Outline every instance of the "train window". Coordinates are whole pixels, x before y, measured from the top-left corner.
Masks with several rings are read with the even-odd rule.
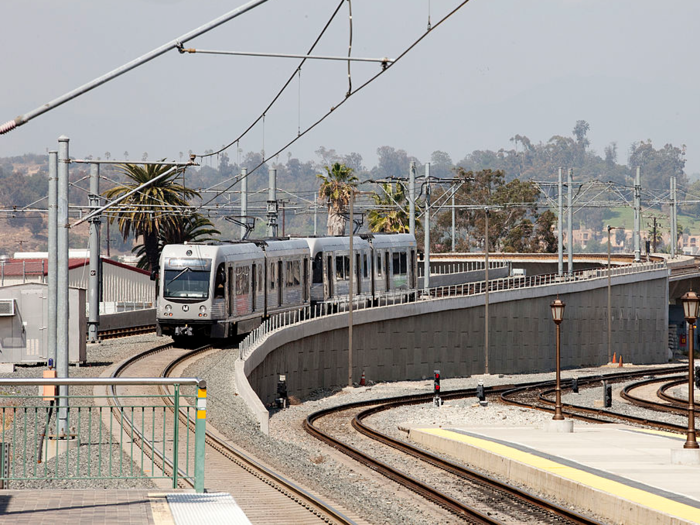
[[[319,252],[314,258],[312,262],[312,282],[315,284],[319,284],[323,283],[323,265],[322,261],[323,253]]]
[[[292,261],[287,261],[286,264],[286,286],[293,286],[294,284],[292,268]]]
[[[400,255],[400,273],[403,274],[407,274],[407,255],[405,252],[401,252]]]
[[[276,266],[274,262],[270,262],[269,272],[269,276],[270,290],[274,290],[275,289],[275,285],[277,278]]]
[[[249,293],[250,287],[249,288],[250,280],[250,268],[247,266],[243,267],[236,267],[236,280],[235,295],[244,295]]]
[[[216,275],[215,288],[215,298],[223,298],[225,295],[225,289],[226,277],[225,266],[222,262],[218,267]]]
[[[376,272],[378,276],[382,276],[382,256],[381,252],[377,252],[376,265]]]
[[[300,285],[301,281],[301,266],[300,261],[297,260],[292,262],[292,277],[293,285],[296,286]]]
[[[263,266],[264,265],[258,265],[258,278],[257,282],[258,286],[258,292],[262,293],[264,290]]]
[[[368,279],[369,275],[368,260],[368,255],[364,253],[363,258],[363,264],[364,262],[363,269],[363,277]]]
[[[399,253],[393,253],[392,255],[393,275],[397,275],[400,274],[400,262]]]
[[[344,280],[345,278],[345,274],[344,270],[345,266],[344,261],[344,257],[342,256],[336,256],[336,280]]]
[[[349,280],[350,272],[350,257],[345,255],[344,259],[345,269],[345,273],[344,273],[346,281],[347,280]]]

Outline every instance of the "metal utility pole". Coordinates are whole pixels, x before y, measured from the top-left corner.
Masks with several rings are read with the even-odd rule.
[[[52,359],[55,365],[57,356],[56,352],[57,348],[57,255],[57,223],[58,195],[58,151],[49,151],[49,158],[48,221],[48,325],[47,329],[48,357]]]
[[[314,223],[313,221],[314,227],[314,236],[317,236],[317,221],[318,199],[316,195],[314,198]]]
[[[248,189],[247,168],[241,168],[241,209],[240,213],[241,219],[241,239],[244,239],[247,232],[246,224],[247,222]]]
[[[424,222],[424,285],[423,287],[426,293],[430,286],[430,196],[431,192],[430,183],[430,165],[428,162],[425,166],[426,194]]]
[[[611,296],[611,230],[616,229],[608,224],[607,229],[607,263],[608,267],[607,292],[607,305],[608,327],[608,363],[612,363],[612,316],[611,305],[612,301]]]
[[[267,237],[274,238],[278,236],[278,204],[276,194],[276,169],[272,167],[269,171],[269,185],[267,205],[267,216],[268,222]]]
[[[677,244],[678,240],[677,223],[677,205],[676,180],[676,176],[670,177],[671,195],[671,257],[674,258],[676,257]]]
[[[485,239],[484,243],[485,263],[485,329],[484,338],[485,374],[489,375],[489,218],[490,212],[488,208],[485,208]]]
[[[455,191],[453,191],[451,198],[451,206],[452,204],[451,217],[452,221],[451,228],[451,249],[452,253],[455,253],[455,248],[456,226],[456,221],[455,198]]]
[[[570,277],[573,276],[573,202],[573,169],[568,169],[568,177],[567,181],[568,185],[568,203],[567,238],[568,256],[568,273]]]
[[[640,167],[637,167],[634,188],[634,232],[633,236],[634,240],[634,244],[635,262],[641,262],[641,238],[640,234],[641,226],[641,172]]]
[[[350,273],[349,278],[349,291],[348,314],[348,386],[353,387],[353,297],[354,275],[354,265],[355,261],[353,240],[354,234],[354,210],[355,190],[351,187],[350,196],[349,216],[350,222],[349,245],[349,254],[350,260],[349,269]]]
[[[99,308],[100,256],[100,234],[101,220],[99,214],[90,219],[90,228],[89,243],[90,247],[89,270],[89,305],[88,338],[88,343],[98,343],[98,337],[97,333],[100,322]],[[99,187],[99,175],[100,165],[95,163],[91,165],[89,203],[93,209],[98,209],[100,204]]]
[[[59,137],[58,162],[58,191],[57,224],[57,348],[56,370],[58,378],[69,378],[69,334],[68,327],[69,317],[68,272],[69,247],[68,238],[69,227],[68,220],[69,184],[69,138],[65,136]],[[66,437],[68,430],[68,386],[59,386],[58,409],[58,431],[59,437]]]
[[[558,276],[563,277],[563,188],[562,169],[561,166],[558,170]],[[571,243],[571,239],[568,239],[568,243]]]
[[[409,233],[415,236],[415,186],[416,166],[414,161],[411,161],[410,165],[409,174]]]
[[[657,234],[657,217],[653,216],[653,228],[652,249],[652,253],[656,253],[657,249],[657,240],[656,242]]]

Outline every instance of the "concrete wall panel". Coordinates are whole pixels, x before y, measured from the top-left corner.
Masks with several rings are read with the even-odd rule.
[[[484,316],[483,295],[470,297],[420,302],[354,312],[353,377],[357,383],[364,369],[367,380],[388,381],[428,378],[439,368],[444,378],[484,373]],[[562,333],[562,368],[568,368],[607,363],[607,278],[593,281],[578,282],[490,293],[490,329],[489,368],[491,373],[523,373],[554,370],[555,366],[555,326],[551,319],[550,304],[557,294],[566,304]],[[263,403],[270,403],[274,398],[278,373],[286,374],[289,393],[298,397],[306,396],[316,389],[341,387],[347,384],[348,343],[347,314],[338,314],[289,327],[272,335],[246,360],[245,373]],[[624,356],[625,361],[639,364],[664,362],[666,358],[668,311],[666,299],[668,292],[667,271],[659,271],[613,277],[613,351]]]

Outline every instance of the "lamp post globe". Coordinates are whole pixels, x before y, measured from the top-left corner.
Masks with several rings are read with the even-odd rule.
[[[696,293],[691,290],[682,296],[681,300],[683,305],[685,319],[689,325],[688,330],[688,361],[689,365],[688,374],[688,424],[686,441],[684,445],[684,449],[699,449],[698,442],[697,444],[694,416],[695,408],[694,401],[694,325],[698,317],[700,306],[700,299]]]

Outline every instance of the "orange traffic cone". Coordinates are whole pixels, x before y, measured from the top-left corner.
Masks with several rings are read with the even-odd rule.
[[[613,364],[617,363],[616,353],[613,354],[613,358],[612,362]]]
[[[621,354],[618,367],[623,367],[623,358]]]
[[[359,385],[361,386],[365,386],[366,384],[365,373],[363,370],[361,377]]]

